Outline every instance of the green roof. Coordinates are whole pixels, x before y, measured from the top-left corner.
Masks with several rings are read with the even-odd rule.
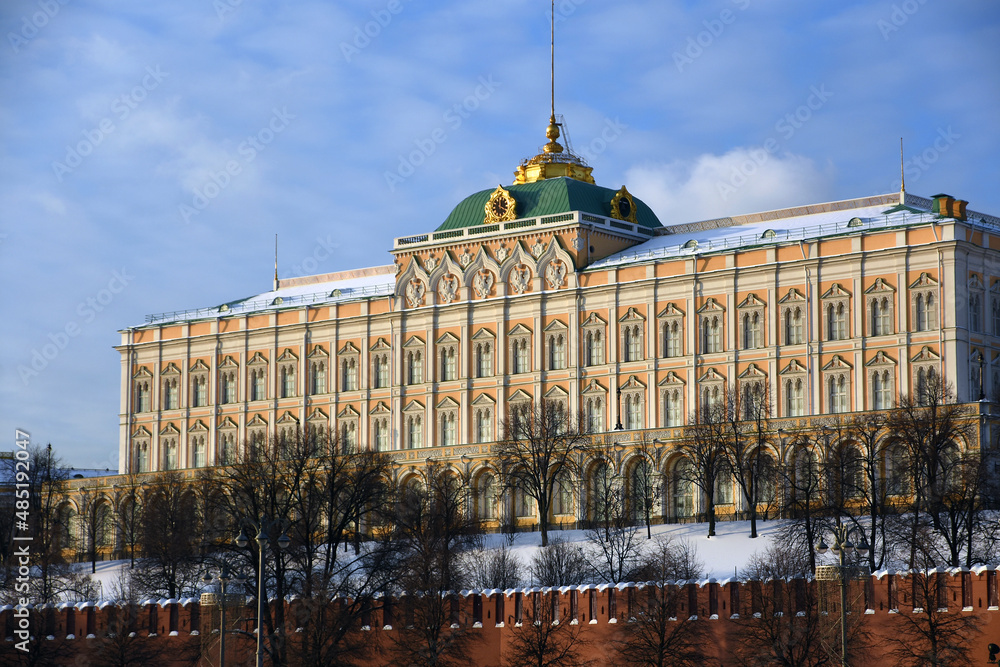
[[[618,191],[565,177],[557,177],[524,184],[505,186],[516,202],[516,218],[527,218],[579,211],[611,218],[611,201]],[[485,206],[495,188],[473,193],[458,204],[437,231],[442,231],[482,225],[485,218]],[[632,195],[636,208],[636,219],[639,225],[652,229],[663,227],[655,214],[644,202]]]

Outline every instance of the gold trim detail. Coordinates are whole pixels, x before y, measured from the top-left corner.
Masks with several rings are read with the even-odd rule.
[[[614,218],[638,224],[636,216],[636,208],[634,200],[631,195],[623,185],[622,187],[614,196],[611,202],[611,216]],[[624,199],[626,206],[621,206]]]
[[[498,187],[494,190],[484,208],[485,212],[484,224],[490,224],[507,221],[516,220],[516,202],[510,193],[499,184]]]

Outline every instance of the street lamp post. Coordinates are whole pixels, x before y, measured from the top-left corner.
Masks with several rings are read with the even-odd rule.
[[[265,587],[264,558],[265,548],[269,541],[269,537],[266,532],[266,528],[269,522],[265,520],[258,522],[248,521],[253,527],[257,529],[256,542],[258,546],[259,558],[257,606],[257,639],[256,662],[257,667],[263,667],[263,615],[264,597],[266,593]],[[249,543],[249,539],[242,530],[236,540],[236,545],[244,549]],[[291,543],[287,535],[283,532],[277,541],[279,548],[284,549]],[[277,522],[274,522],[273,527],[277,527]]]
[[[840,614],[841,634],[841,667],[848,667],[847,655],[846,602],[846,581],[848,572],[854,568],[845,564],[845,557],[857,550],[858,554],[863,557],[867,555],[869,547],[862,531],[859,543],[855,546],[850,539],[850,535],[854,530],[850,527],[842,525],[838,516],[837,524],[834,528],[834,543],[832,547],[828,547],[822,537],[816,548],[817,553],[824,554],[830,549],[838,558],[840,563],[835,566],[817,566],[816,573],[816,580],[830,580],[835,578],[839,581],[841,606]],[[831,568],[837,574],[832,576]]]
[[[227,591],[227,585],[230,580],[239,585],[245,584],[246,578],[239,574],[231,575],[229,568],[228,563],[224,563],[218,577],[220,584],[220,592],[221,596],[219,602],[221,615],[220,624],[220,666],[225,667],[226,663],[225,642],[227,630],[226,615]],[[204,584],[209,585],[213,582],[213,575],[207,571],[203,578]]]
[[[619,386],[616,393],[617,399],[617,421],[615,429],[619,431],[623,430],[623,426],[621,416],[621,400],[622,390],[620,386]]]

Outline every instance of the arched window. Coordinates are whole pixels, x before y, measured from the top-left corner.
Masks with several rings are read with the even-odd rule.
[[[477,378],[485,378],[493,375],[493,368],[492,345],[487,342],[476,344],[475,353],[475,369]]]
[[[442,413],[441,420],[441,446],[453,446],[457,443],[456,436],[456,417],[453,411]]]
[[[591,515],[594,520],[606,519],[608,512],[612,508],[611,504],[614,500],[613,495],[613,481],[611,467],[605,462],[600,460],[592,469],[589,486]]]
[[[733,484],[733,472],[728,464],[723,464],[718,472],[715,485],[715,503],[718,505],[725,505],[734,503]]]
[[[683,402],[681,392],[677,389],[669,389],[664,392],[664,404],[665,426],[682,426]]]
[[[376,418],[373,424],[375,451],[388,451],[389,437],[388,419],[384,418]]]
[[[442,371],[442,381],[452,381],[457,379],[457,354],[455,346],[449,346],[442,349],[441,355]]]
[[[596,433],[604,431],[605,427],[604,410],[604,401],[599,397],[589,397],[586,401],[586,413],[587,429],[589,433]]]
[[[681,330],[679,322],[675,321],[665,324],[665,357],[676,357],[681,356]]]
[[[373,380],[372,387],[376,389],[389,387],[389,366],[388,355],[384,354],[377,354],[374,359],[373,368]]]
[[[419,384],[423,382],[423,365],[422,352],[418,350],[409,350],[407,353],[407,385]]]
[[[422,447],[422,418],[418,415],[409,415],[407,418],[407,432],[408,444],[410,448],[417,448]]]
[[[629,480],[630,502],[633,519],[637,521],[643,521],[648,513],[651,517],[655,512],[657,486],[653,468],[647,459],[641,457],[632,468]]]
[[[626,421],[625,428],[629,430],[642,429],[642,395],[639,393],[630,393],[625,395],[625,409]]]
[[[790,307],[785,312],[785,344],[802,344],[804,339],[803,330],[803,320],[802,309],[799,307]]]
[[[313,361],[310,366],[310,394],[320,394],[326,392],[326,361]]]
[[[565,368],[565,338],[563,334],[554,334],[549,337],[549,366],[550,370],[560,370]]]
[[[573,504],[572,483],[569,476],[564,471],[555,479],[555,488],[552,503],[552,515],[571,515],[575,513]]]
[[[485,473],[479,477],[478,491],[478,507],[480,519],[487,520],[494,520],[497,516],[497,487],[494,475],[490,473]]]
[[[691,463],[686,459],[680,459],[674,467],[672,478],[673,495],[673,514],[675,518],[687,518],[694,514],[693,498],[694,500]]]
[[[281,366],[280,372],[281,388],[281,395],[283,398],[295,396],[295,371],[293,366],[289,365]]]

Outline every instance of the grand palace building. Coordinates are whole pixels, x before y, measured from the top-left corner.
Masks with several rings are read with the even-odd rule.
[[[276,281],[272,290],[249,298],[193,310],[151,315],[144,324],[121,331],[120,473],[215,467],[235,459],[246,442],[302,431],[335,433],[341,444],[389,452],[402,475],[432,459],[469,471],[473,481],[489,475],[489,452],[511,407],[521,402],[556,401],[582,418],[594,444],[617,444],[622,467],[638,442],[656,442],[656,465],[668,476],[677,458],[671,450],[694,415],[746,386],[765,387],[772,430],[806,430],[858,412],[887,410],[933,376],[949,382],[959,403],[971,403],[978,416],[1000,397],[1000,218],[970,210],[965,201],[941,194],[931,198],[895,193],[701,221],[658,217],[635,192],[596,184],[589,166],[557,142],[561,131],[552,117],[543,152],[517,167],[514,183],[470,194],[436,228],[393,240],[390,264]],[[694,512],[697,504],[668,489],[657,515],[676,519]],[[580,500],[558,503],[554,511],[570,517],[584,510]]]

